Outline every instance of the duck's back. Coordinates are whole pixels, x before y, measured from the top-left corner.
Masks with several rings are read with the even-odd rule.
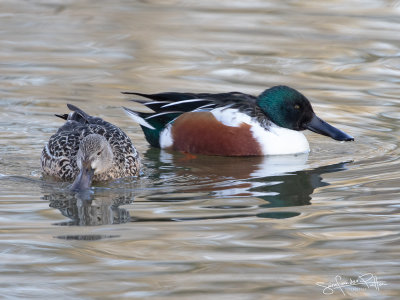
[[[139,171],[140,163],[139,155],[128,136],[118,127],[100,118],[90,116],[75,106],[68,104],[68,106],[72,111],[70,114],[56,115],[66,120],[66,123],[58,129],[54,135],[50,137],[48,144],[43,148],[41,159],[42,168],[45,174],[59,179],[69,181],[74,179],[79,172],[76,160],[76,156],[78,152],[80,143],[83,138],[90,134],[98,134],[104,136],[110,144],[114,155],[113,166],[110,171],[105,174],[94,175],[93,181],[100,181],[137,175]]]

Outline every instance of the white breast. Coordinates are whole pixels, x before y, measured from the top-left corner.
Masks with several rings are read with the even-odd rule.
[[[252,125],[252,131],[253,135],[260,144],[265,155],[281,155],[301,153],[305,153],[310,151],[309,144],[306,138],[302,132],[296,131],[280,127],[274,124],[272,124],[268,131],[263,128],[257,123]]]

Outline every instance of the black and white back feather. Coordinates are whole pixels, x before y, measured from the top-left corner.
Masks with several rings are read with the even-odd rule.
[[[264,112],[256,105],[257,97],[239,92],[221,93],[217,94],[205,93],[187,93],[169,92],[154,94],[147,94],[132,92],[124,92],[124,94],[140,96],[152,100],[132,99],[131,101],[139,103],[154,111],[150,113],[136,111],[123,107],[134,120],[143,126],[154,129],[154,125],[158,123],[163,125],[174,120],[178,116],[186,112],[197,111],[210,111],[216,108],[224,107],[225,108],[232,108],[251,116],[262,123],[266,120]]]

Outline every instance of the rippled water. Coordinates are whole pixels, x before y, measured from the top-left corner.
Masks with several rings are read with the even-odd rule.
[[[351,299],[398,299],[400,295],[399,248],[399,207],[400,52],[400,5],[397,1],[109,1],[1,1],[0,17],[0,294],[6,299],[273,299]],[[169,91],[221,92],[234,90],[256,94],[275,84],[286,84],[298,89],[311,99],[315,110],[324,119],[354,136],[355,143],[341,143],[307,132],[312,150],[308,156],[251,158],[193,157],[149,148],[139,127],[126,117],[120,106],[133,106],[120,91],[160,92]],[[66,184],[42,180],[39,162],[42,147],[62,123],[53,113],[66,113],[66,103],[72,103],[123,128],[134,141],[143,158],[143,175],[135,180],[122,180],[98,186],[86,195],[71,195],[65,192]],[[331,290],[318,286],[333,283],[338,274],[341,282],[365,278],[369,283]],[[377,276],[379,289],[373,285],[368,273]]]

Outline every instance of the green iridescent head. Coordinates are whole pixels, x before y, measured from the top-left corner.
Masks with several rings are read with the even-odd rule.
[[[306,124],[310,122],[314,114],[311,104],[306,97],[296,90],[287,86],[275,86],[264,91],[258,98],[257,104],[264,112],[272,122],[281,127],[282,127],[294,130],[303,130],[307,129]]]
[[[257,104],[272,122],[281,127],[298,131],[308,129],[317,133],[328,136],[339,141],[350,141],[355,139],[351,136],[328,124],[316,116],[310,103],[306,97],[296,90],[287,86],[274,86],[260,94],[257,101]]]

